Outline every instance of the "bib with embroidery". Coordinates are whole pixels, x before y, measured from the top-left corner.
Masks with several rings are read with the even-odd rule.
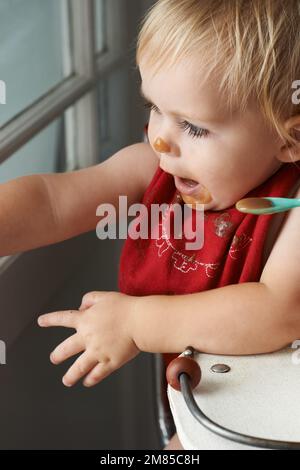
[[[184,234],[181,239],[174,238],[174,233],[166,231],[167,218],[172,216],[172,206],[180,200],[178,191],[175,186],[173,176],[158,168],[144,195],[142,202],[148,209],[148,222],[150,228],[151,204],[160,204],[167,203],[169,210],[160,215],[158,235],[156,239],[132,239],[129,232],[121,254],[119,269],[119,291],[130,295],[139,296],[159,294],[168,295],[178,295],[199,292],[236,283],[259,281],[263,268],[262,264],[264,245],[269,226],[273,215],[257,215],[241,213],[236,209],[234,205],[224,210],[216,211],[209,210],[204,212],[204,243],[201,249],[195,250],[186,250],[186,243],[192,241],[185,239]],[[300,168],[294,163],[284,163],[270,178],[243,197],[286,197],[295,183],[300,180]],[[166,364],[178,354],[171,353],[165,356]],[[194,208],[190,216],[195,217]]]

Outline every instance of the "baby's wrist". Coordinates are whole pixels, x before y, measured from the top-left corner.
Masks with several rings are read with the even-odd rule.
[[[127,311],[128,319],[129,333],[131,337],[137,348],[141,351],[143,351],[142,346],[143,342],[142,341],[141,326],[140,328],[141,322],[142,308],[141,303],[142,297],[134,296],[128,296],[128,307]]]
[[[165,335],[166,333],[166,327],[165,322],[168,316],[166,305],[162,300],[162,298],[167,296],[152,295],[147,296],[132,297],[132,301],[130,311],[130,329],[133,340],[140,351],[152,353],[167,351],[167,347]]]

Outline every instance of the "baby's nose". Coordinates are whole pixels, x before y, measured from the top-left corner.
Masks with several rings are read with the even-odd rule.
[[[158,137],[155,141],[153,145],[154,145],[155,150],[161,153],[169,153],[171,150],[170,146],[165,142],[164,141],[162,138]]]

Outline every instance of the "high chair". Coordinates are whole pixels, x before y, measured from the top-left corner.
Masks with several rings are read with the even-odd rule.
[[[197,352],[190,347],[175,360],[170,363],[166,371],[169,383],[167,393],[179,440],[185,450],[259,450],[263,449],[292,450],[300,450],[300,408],[297,403],[300,387],[300,359],[296,348],[300,346],[300,341],[290,347],[272,353],[243,356],[227,356],[206,354]]]

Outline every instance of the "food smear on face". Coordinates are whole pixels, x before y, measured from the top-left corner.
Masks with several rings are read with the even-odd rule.
[[[159,137],[159,138],[156,139],[153,145],[154,149],[158,152],[163,153],[169,153],[170,151],[170,146]]]
[[[207,204],[212,201],[212,199],[211,195],[207,189],[203,187],[203,189],[199,194],[192,196],[181,193],[181,196],[184,202],[185,203],[192,207],[193,209],[197,209],[196,203],[197,204]]]
[[[201,184],[196,181],[191,179],[174,176],[175,185],[184,202],[189,205],[194,209],[197,209],[196,204],[207,204],[212,201],[212,197],[209,191]],[[153,146],[156,151],[160,153],[170,153],[170,147],[162,138],[158,137],[154,142]]]

